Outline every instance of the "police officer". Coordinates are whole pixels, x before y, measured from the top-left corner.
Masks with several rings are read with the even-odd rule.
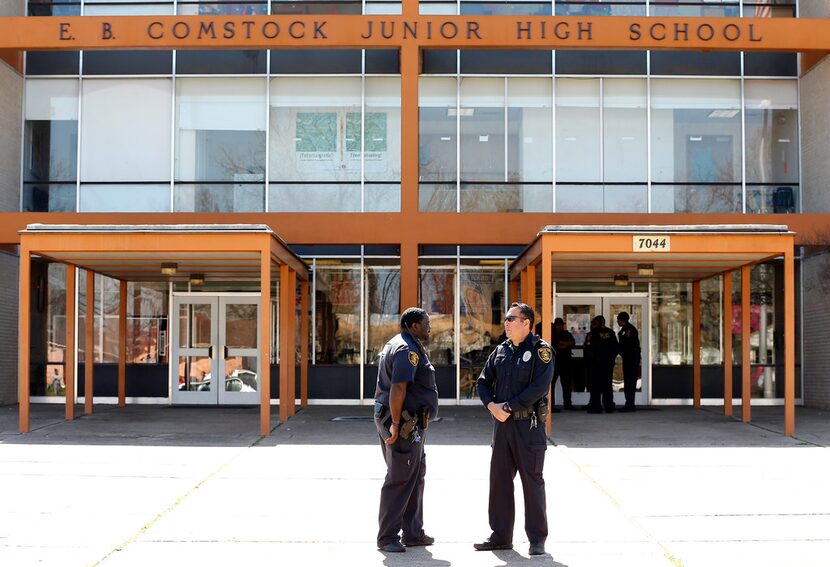
[[[641,352],[638,330],[630,322],[630,317],[627,312],[623,311],[617,315],[617,323],[621,327],[618,333],[619,348],[622,359],[624,382],[625,405],[619,411],[630,412],[635,411],[635,399],[637,380],[640,374]]]
[[[541,555],[545,553],[544,545],[548,532],[543,466],[547,442],[543,412],[554,369],[553,352],[549,345],[531,332],[534,320],[534,310],[526,304],[513,303],[503,321],[507,340],[497,346],[488,359],[477,381],[479,397],[495,419],[490,470],[489,505],[489,522],[493,533],[486,541],[474,544],[474,549],[482,551],[512,548],[513,530],[515,516],[514,487],[513,481],[518,471],[522,482],[525,507],[525,529],[530,542],[529,555]]]
[[[585,339],[584,350],[588,368],[588,377],[590,397],[587,409],[587,413],[601,413],[604,405],[606,413],[612,413],[615,409],[612,387],[613,370],[619,348],[617,338],[613,331],[605,325],[605,320],[603,316],[598,316],[591,320],[591,329]]]
[[[378,363],[378,378],[375,396],[374,418],[388,472],[381,490],[377,543],[378,549],[389,552],[404,552],[406,547],[431,545],[435,540],[423,531],[423,495],[426,466],[424,446],[428,422],[437,415],[438,399],[434,369],[427,356],[422,341],[427,341],[431,331],[429,315],[422,309],[412,307],[405,310],[401,316],[401,332],[390,340],[381,351]]]
[[[575,342],[573,335],[565,329],[565,323],[562,318],[556,317],[552,324],[551,344],[555,352],[555,359],[554,376],[552,382],[552,397],[556,382],[560,378],[563,395],[563,402],[565,410],[575,410],[576,408],[572,403],[572,379],[571,372],[572,352]],[[555,399],[552,398],[550,404],[550,413],[560,413],[559,409],[555,408]],[[535,333],[541,337],[542,331],[541,322],[535,326]]]

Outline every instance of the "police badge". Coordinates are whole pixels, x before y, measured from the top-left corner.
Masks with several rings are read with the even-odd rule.
[[[410,351],[409,354],[409,361],[412,366],[417,366],[419,361],[419,357],[417,353]]]
[[[540,359],[544,363],[549,363],[552,358],[552,352],[550,348],[546,347],[541,347],[543,348],[538,349],[537,353]]]

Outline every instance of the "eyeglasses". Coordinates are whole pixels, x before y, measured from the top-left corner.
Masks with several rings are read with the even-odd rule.
[[[504,318],[505,323],[506,322],[512,322],[517,319],[523,320],[527,320],[527,319],[518,315],[509,315]]]

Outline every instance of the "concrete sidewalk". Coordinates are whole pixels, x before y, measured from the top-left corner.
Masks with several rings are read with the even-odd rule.
[[[499,566],[506,565],[621,566],[825,566],[830,564],[830,490],[826,489],[830,460],[830,415],[798,408],[796,438],[783,437],[783,409],[754,407],[752,426],[722,415],[722,409],[660,408],[628,414],[590,415],[580,412],[555,413],[555,429],[546,464],[549,522],[548,556],[529,559],[518,481],[515,552],[473,552],[471,544],[486,537],[490,420],[481,407],[443,407],[441,420],[430,428],[427,443],[426,527],[439,543],[402,554],[384,554],[375,549],[378,495],[385,471],[372,424],[368,420],[332,421],[333,417],[367,417],[370,408],[318,406],[303,410],[264,439],[258,435],[258,408],[101,407],[92,415],[66,423],[60,406],[33,406],[31,434],[17,435],[17,409],[0,407],[0,565],[240,565]]]

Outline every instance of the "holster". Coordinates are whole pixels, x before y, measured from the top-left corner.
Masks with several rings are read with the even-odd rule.
[[[422,430],[428,429],[431,418],[431,413],[427,410],[422,410],[418,412],[418,427]]]
[[[418,416],[412,416],[407,410],[403,410],[401,417],[401,421],[399,429],[399,436],[403,439],[409,439],[418,424]]]

